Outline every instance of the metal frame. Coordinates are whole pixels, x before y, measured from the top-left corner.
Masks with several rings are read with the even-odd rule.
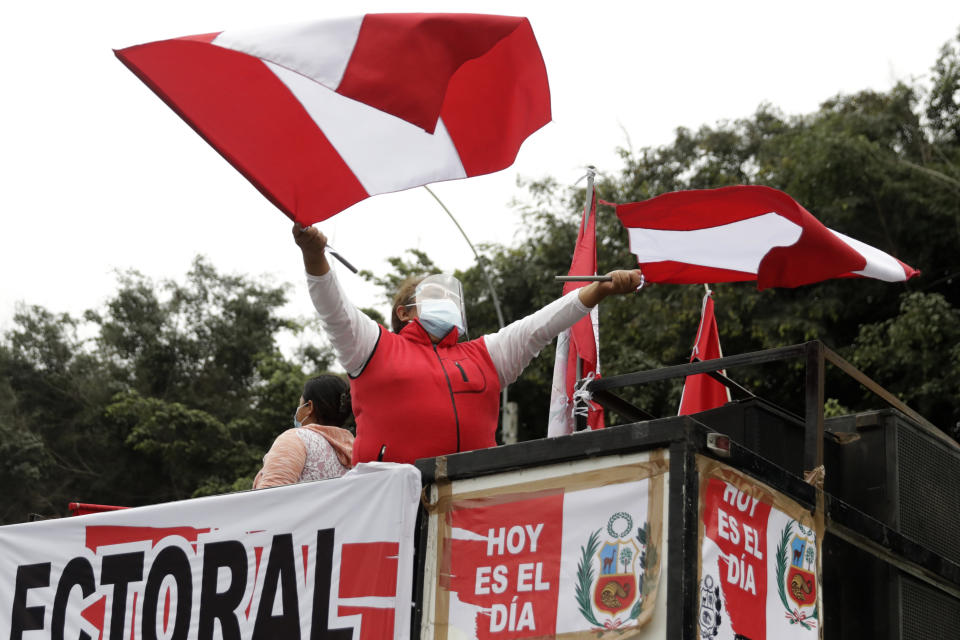
[[[920,425],[924,431],[956,448],[960,446],[919,414],[820,341],[816,340],[805,343],[651,370],[606,377],[592,381],[587,387],[597,403],[631,420],[647,420],[655,416],[617,396],[612,390],[624,387],[700,374],[707,374],[734,390],[743,393],[748,391],[717,372],[744,366],[801,359],[805,361],[804,469],[811,471],[823,465],[823,454],[825,379],[825,365],[829,362],[892,407],[898,410]]]
[[[695,606],[698,599],[693,596],[699,589],[698,579],[699,549],[697,544],[699,509],[699,476],[696,465],[694,448],[690,446],[690,442],[681,440],[672,443],[669,447],[669,469],[670,477],[668,503],[669,530],[666,585],[667,605],[667,637],[696,639],[697,635],[698,613]],[[693,434],[687,429],[688,438]]]

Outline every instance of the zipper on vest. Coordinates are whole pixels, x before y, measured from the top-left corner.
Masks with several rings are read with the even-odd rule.
[[[462,376],[462,378],[464,382],[468,382],[469,381],[466,373],[464,369],[459,362],[455,361],[454,362],[455,366],[459,369]]]
[[[457,446],[456,451],[460,452],[460,429],[458,413],[454,394],[449,376],[442,364],[442,361],[437,350],[437,346],[433,343],[432,347],[438,360],[440,367],[443,372],[447,385],[455,418],[456,434]],[[463,377],[466,379],[465,372]]]

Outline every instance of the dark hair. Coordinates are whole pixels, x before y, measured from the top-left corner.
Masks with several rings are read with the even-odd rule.
[[[337,375],[325,374],[308,380],[304,385],[303,394],[304,402],[312,401],[313,413],[316,420],[321,424],[341,427],[352,414],[352,409],[349,384]]]
[[[407,323],[403,321],[397,316],[397,307],[413,304],[415,300],[415,289],[426,276],[408,277],[400,286],[392,299],[391,314],[391,328],[394,333],[399,333]]]

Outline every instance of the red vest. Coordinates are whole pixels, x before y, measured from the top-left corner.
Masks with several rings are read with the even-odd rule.
[[[353,449],[353,464],[377,460],[381,449],[385,445],[384,461],[411,463],[417,459],[494,446],[498,417],[500,388],[498,375],[482,338],[460,343],[456,342],[457,333],[454,329],[436,346],[416,319],[395,335],[381,326],[379,339],[372,355],[362,372],[351,381],[351,398],[357,426],[357,434]]]

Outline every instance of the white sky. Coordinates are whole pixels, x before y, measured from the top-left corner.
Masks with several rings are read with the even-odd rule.
[[[435,191],[458,218],[473,242],[510,242],[519,228],[519,216],[506,204],[520,193],[515,178],[552,175],[571,185],[589,163],[611,172],[621,165],[613,150],[629,136],[634,147],[669,143],[676,126],[696,127],[752,114],[761,102],[769,102],[789,114],[810,112],[831,95],[868,88],[886,90],[900,79],[925,78],[941,47],[960,27],[960,3],[955,0],[756,2],[481,2],[404,2],[328,3],[291,0],[167,0],[160,2],[62,0],[50,2],[5,2],[0,9],[0,72],[4,94],[0,106],[0,330],[9,328],[16,300],[74,314],[102,303],[115,289],[114,271],[135,268],[153,278],[182,278],[195,254],[204,253],[220,271],[261,274],[294,284],[288,313],[305,317],[312,312],[303,283],[301,258],[290,237],[291,223],[115,58],[111,49],[159,39],[245,27],[386,11],[436,11],[497,13],[529,16],[543,53],[551,85],[554,121],[527,140],[514,166],[495,175],[435,185]],[[361,268],[384,272],[387,257],[413,247],[424,249],[444,268],[469,267],[474,256],[444,213],[423,189],[370,198],[320,225],[340,252]],[[374,290],[340,269],[346,285],[361,306],[379,303]]]

